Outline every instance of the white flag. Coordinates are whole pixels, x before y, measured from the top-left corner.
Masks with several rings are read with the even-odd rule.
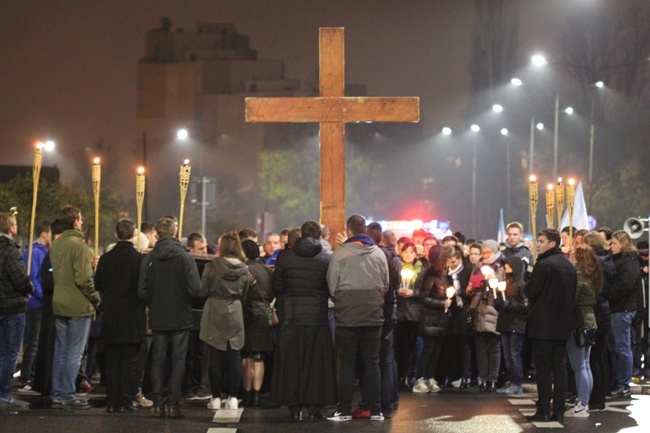
[[[575,190],[574,200],[573,223],[572,225],[578,230],[584,229],[589,231],[589,223],[588,218],[582,185],[582,182],[579,182]],[[569,226],[569,222],[568,207],[564,213],[559,228],[560,230]]]

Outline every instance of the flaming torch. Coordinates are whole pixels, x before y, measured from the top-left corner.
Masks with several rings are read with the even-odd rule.
[[[179,175],[180,181],[180,206],[179,221],[178,238],[182,239],[183,218],[184,212],[184,205],[190,178],[191,167],[189,164],[189,159],[185,159],[183,163],[180,167],[180,171]]]
[[[533,254],[534,258],[533,265],[537,259],[537,242],[536,217],[538,205],[539,197],[538,184],[537,179],[535,175],[531,175],[529,179],[529,201],[531,216],[531,226],[532,234]]]
[[[554,215],[555,199],[555,192],[552,184],[548,184],[546,194],[546,204],[547,214],[548,228],[553,228]]]
[[[137,218],[136,236],[137,242],[137,248],[140,253],[142,249],[140,239],[140,231],[142,215],[142,206],[144,198],[145,190],[145,168],[141,166],[137,169],[136,180],[136,196]]]
[[[41,142],[38,142],[35,147],[33,161],[33,197],[31,217],[30,230],[28,253],[27,274],[30,275],[33,250],[33,243],[35,218],[37,202],[38,186],[42,164],[42,155],[45,144]]]
[[[99,208],[100,192],[101,172],[100,157],[93,158],[92,175],[92,186],[94,198],[95,212],[95,232],[94,249],[94,253],[96,257],[99,255]]]

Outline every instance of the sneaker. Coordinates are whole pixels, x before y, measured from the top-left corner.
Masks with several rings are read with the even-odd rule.
[[[0,400],[0,411],[20,411],[29,409],[30,405],[28,402],[22,400],[14,399],[12,396],[9,401]]]
[[[212,399],[212,394],[209,392],[203,389],[199,389],[194,392],[195,399],[198,400],[208,400]]]
[[[229,397],[225,404],[224,408],[230,410],[234,410],[238,409],[238,399],[235,397]]]
[[[34,391],[30,384],[28,383],[23,386],[18,388],[17,391],[18,393],[25,394],[35,395],[39,394],[38,392]]]
[[[628,398],[631,396],[631,392],[629,387],[619,387],[611,392],[610,395],[611,396],[615,398]]]
[[[514,385],[502,391],[501,395],[520,395],[524,393],[523,388],[520,384],[519,386]]]
[[[348,413],[344,413],[338,410],[326,418],[327,420],[334,421],[342,422],[351,421],[352,419],[352,415]]]
[[[211,398],[209,403],[207,405],[207,409],[213,410],[217,410],[221,408],[221,399],[219,398]]]
[[[436,380],[433,378],[431,378],[427,380],[427,384],[430,390],[430,392],[435,393],[440,392],[441,388],[438,384]]]
[[[61,409],[65,410],[70,409],[79,409],[81,410],[90,409],[91,406],[87,400],[79,399],[75,399],[70,401],[64,401],[52,400],[51,407],[53,409]]]
[[[370,415],[370,420],[373,421],[384,421],[384,417],[382,413],[380,411],[379,413]]]
[[[431,392],[431,388],[427,382],[428,381],[423,378],[422,378],[417,379],[417,380],[413,386],[412,391],[414,393],[427,393]]]
[[[144,396],[142,392],[139,392],[136,396],[136,397],[133,403],[138,406],[146,408],[153,406],[153,401],[148,399]]]
[[[196,396],[192,390],[190,390],[184,395],[184,399],[187,401],[191,401],[198,400],[197,396]]]
[[[589,407],[585,405],[581,402],[579,401],[571,410],[567,411],[564,415],[567,417],[589,417]]]
[[[371,417],[370,410],[364,409],[360,407],[358,407],[352,414],[352,418],[355,419],[370,419]]]
[[[85,379],[82,379],[77,386],[77,392],[80,393],[89,393],[95,390],[96,387],[94,386],[89,382]]]

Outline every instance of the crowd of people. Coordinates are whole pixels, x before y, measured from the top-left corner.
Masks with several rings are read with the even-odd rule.
[[[170,216],[138,228],[126,217],[115,223],[116,242],[95,258],[84,240],[82,212],[68,204],[55,222],[36,224],[34,245],[22,254],[13,239],[17,234],[16,218],[10,214],[0,213],[0,411],[26,410],[30,405],[14,394],[35,392],[50,397],[54,409],[87,409],[91,404],[81,395],[93,390],[92,378],[97,369],[106,387],[106,410],[110,413],[136,412],[138,406],[151,407],[153,417],[181,418],[180,401],[203,400],[210,411],[260,405],[260,394],[269,389],[269,402],[288,408],[291,417],[345,421],[365,418],[376,422],[393,416],[399,405],[399,390],[422,394],[477,387],[480,394],[523,395],[525,378],[537,381],[537,410],[530,421],[564,421],[564,416],[587,417],[590,411],[605,409],[605,397],[629,398],[631,383],[648,377],[648,243],[634,245],[626,231],[545,229],[536,234],[534,253],[519,222],[508,223],[506,242],[467,239],[459,233],[439,239],[421,229],[403,238],[356,214],[348,218],[345,231],[331,239],[326,227],[314,221],[267,236],[263,245],[252,228],[224,233],[212,247],[199,232],[179,241],[177,220]],[[11,391],[21,346],[23,355],[15,392]],[[358,407],[352,408],[357,380],[361,391]]]

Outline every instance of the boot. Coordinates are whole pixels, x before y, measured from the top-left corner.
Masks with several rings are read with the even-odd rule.
[[[487,383],[487,387],[486,392],[490,393],[494,393],[496,390],[496,383],[492,381],[488,381]]]
[[[260,405],[260,391],[258,390],[253,390],[252,395],[252,405],[256,407]]]
[[[460,389],[468,389],[470,385],[470,379],[468,378],[462,378],[461,380]]]
[[[243,402],[242,402],[244,407],[248,407],[252,406],[253,402],[253,398],[252,393],[249,389],[249,391],[244,391]]]

